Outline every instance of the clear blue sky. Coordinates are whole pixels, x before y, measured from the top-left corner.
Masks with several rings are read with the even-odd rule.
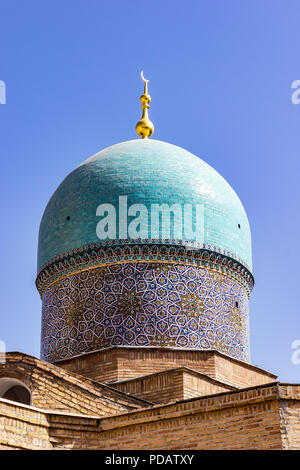
[[[278,374],[281,381],[300,382],[300,366],[291,362],[291,342],[300,338],[299,303],[299,242],[300,106],[291,103],[291,82],[300,78],[300,2],[291,0],[199,0],[195,1],[161,0],[142,1],[58,0],[1,0],[0,5],[0,77],[7,85],[7,104],[0,105],[1,207],[1,309],[0,338],[6,342],[8,348],[39,356],[41,302],[35,287],[37,242],[39,223],[46,204],[56,187],[69,172],[86,158],[109,145],[135,137],[135,124],[140,116],[141,68],[151,80],[151,117],[155,124],[155,138],[176,144],[200,156],[224,176],[240,196],[248,215],[252,230],[254,271],[256,282],[250,304],[250,318],[252,363]]]

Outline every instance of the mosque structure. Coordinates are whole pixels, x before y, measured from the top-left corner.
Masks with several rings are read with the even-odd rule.
[[[230,185],[211,167],[200,158],[177,146],[150,138],[155,128],[147,115],[151,99],[147,87],[148,80],[144,79],[144,92],[141,97],[143,115],[135,127],[140,139],[119,143],[101,151],[81,164],[66,177],[50,199],[40,224],[36,285],[42,301],[41,359],[17,352],[7,352],[0,362],[0,449],[300,449],[300,385],[278,383],[275,375],[250,364],[248,300],[253,287],[250,226],[243,205]]]

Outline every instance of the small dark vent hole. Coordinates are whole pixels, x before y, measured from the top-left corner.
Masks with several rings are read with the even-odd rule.
[[[66,220],[69,221],[70,220],[70,216],[67,216]]]
[[[238,226],[239,230],[241,227],[241,225],[239,223]]]
[[[235,303],[235,307],[238,308],[238,302],[236,301]]]

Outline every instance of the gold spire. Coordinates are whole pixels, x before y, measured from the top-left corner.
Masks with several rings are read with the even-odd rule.
[[[136,131],[139,136],[143,139],[150,137],[153,133],[154,131],[154,127],[153,123],[149,120],[148,113],[149,105],[151,101],[151,98],[147,90],[147,85],[149,81],[144,78],[143,72],[142,70],[141,75],[141,76],[144,82],[144,92],[142,96],[141,94],[140,100],[142,104],[142,108],[143,112],[141,119],[136,125]]]

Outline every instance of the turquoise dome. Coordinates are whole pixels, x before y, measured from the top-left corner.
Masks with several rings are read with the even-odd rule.
[[[45,210],[40,226],[38,256],[38,272],[54,258],[76,249],[100,242],[95,229],[100,218],[95,214],[99,204],[111,204],[118,208],[120,196],[128,196],[128,206],[139,203],[149,208],[151,204],[201,204],[204,208],[204,243],[206,248],[224,253],[234,258],[251,270],[251,237],[249,223],[244,208],[235,192],[222,176],[200,158],[177,146],[151,139],[138,139],[117,144],[101,151],[85,161],[67,176],[52,196]]]

